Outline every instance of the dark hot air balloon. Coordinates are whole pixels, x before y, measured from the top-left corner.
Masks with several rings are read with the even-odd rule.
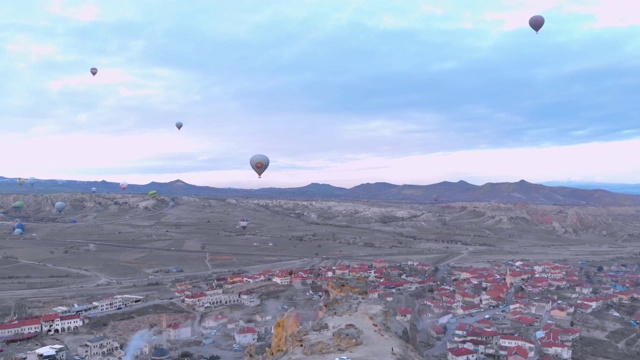
[[[98,69],[94,67],[90,69],[91,74],[94,76],[97,74],[98,70]]]
[[[179,131],[180,129],[181,131],[182,126],[183,128],[183,123],[181,122],[176,122],[175,125]]]
[[[545,20],[543,16],[539,15],[534,15],[536,16],[532,16],[529,20],[529,24],[530,26],[536,33],[537,34],[539,30],[544,26]]]

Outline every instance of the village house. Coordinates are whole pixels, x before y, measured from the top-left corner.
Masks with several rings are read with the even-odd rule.
[[[206,328],[216,328],[224,324],[229,320],[227,316],[223,314],[215,314],[213,315],[208,317],[203,320],[202,326]]]
[[[285,273],[278,273],[272,277],[273,281],[281,285],[289,285],[291,281],[291,277],[287,274]]]
[[[121,349],[118,343],[102,336],[100,336],[89,340],[83,344],[78,347],[77,352],[80,357],[87,358],[97,356],[103,357]]]
[[[507,352],[507,360],[527,360],[529,355],[529,352],[524,348],[520,346],[515,346],[510,348],[509,348]]]
[[[526,349],[530,353],[535,350],[535,344],[531,341],[524,338],[518,336],[506,335],[501,335],[499,342],[500,346],[510,348],[516,346],[520,346]]]
[[[245,345],[256,344],[258,336],[258,332],[255,328],[246,326],[248,327],[242,327],[237,330],[234,334],[234,339],[236,343],[241,345]]]
[[[474,351],[464,347],[460,347],[456,348],[452,348],[448,349],[448,353],[447,360],[475,360],[477,359],[477,355]]]
[[[396,319],[403,321],[410,321],[413,314],[414,314],[414,310],[412,308],[408,307],[398,307],[397,310],[397,314]]]
[[[166,333],[166,338],[169,340],[182,340],[190,338],[192,335],[192,329],[191,324],[187,323],[174,322],[174,323],[167,324]]]
[[[559,357],[563,359],[571,359],[572,355],[572,350],[570,346],[563,344],[559,343],[547,342],[543,342],[539,345],[543,353],[554,356]]]
[[[26,354],[26,360],[41,360],[45,359],[50,360],[66,360],[67,346],[63,345],[49,345],[44,347],[39,348],[33,351],[28,351]]]

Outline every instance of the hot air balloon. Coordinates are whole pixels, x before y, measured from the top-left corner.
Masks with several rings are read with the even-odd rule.
[[[249,219],[245,217],[246,218],[241,218],[239,222],[240,227],[245,231],[249,223]]]
[[[23,231],[19,229],[15,229],[13,233],[15,235],[22,235],[23,233]]]
[[[26,184],[27,183],[31,186],[33,187],[36,182],[36,179],[34,177],[30,177],[30,178],[26,180]]]
[[[90,73],[94,76],[97,74],[98,70],[97,68],[93,67],[90,69]]]
[[[253,156],[252,156],[250,160],[250,164],[253,169],[259,176],[260,179],[262,177],[261,176],[267,169],[269,165],[269,158],[265,155],[261,154],[257,154]]]
[[[16,201],[11,207],[16,210],[20,210],[24,209],[25,205],[26,204],[22,201]]]
[[[155,190],[150,190],[148,194],[150,198],[155,199],[157,196],[157,191]]]
[[[16,231],[14,230],[19,229],[23,232],[25,231],[25,227],[23,223],[22,222],[18,222],[14,225],[13,230]]]
[[[20,186],[23,186],[25,184],[26,180],[23,178],[19,178],[18,177],[17,182]]]
[[[543,16],[539,15],[534,15],[536,16],[532,16],[529,20],[529,24],[530,26],[536,33],[537,34],[539,30],[544,26],[545,20]]]
[[[57,210],[59,214],[60,213],[66,208],[66,204],[63,202],[56,202],[54,208],[55,206],[56,212]]]
[[[120,183],[120,187],[123,191],[126,190],[126,189],[128,185],[129,184],[125,182],[121,182],[123,183]]]
[[[97,190],[94,186],[91,190],[92,193],[96,193]]]
[[[440,195],[436,194],[434,195],[433,196],[433,200],[437,202],[439,200],[439,196]]]
[[[179,131],[180,129],[181,131],[182,126],[183,128],[183,123],[181,122],[176,122],[175,125]]]

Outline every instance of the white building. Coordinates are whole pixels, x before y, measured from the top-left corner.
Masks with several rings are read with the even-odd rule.
[[[257,342],[258,332],[255,328],[251,327],[240,327],[234,334],[234,339],[237,344],[244,345],[248,345],[253,344]]]
[[[182,323],[177,322],[168,324],[166,331],[166,336],[168,340],[182,340],[190,338],[192,335],[192,329],[191,324],[187,323]]]
[[[93,303],[97,308],[98,312],[103,312],[115,310],[119,308],[123,307],[123,303],[122,298],[111,297],[111,298],[106,299],[94,302]]]
[[[291,280],[291,277],[287,275],[286,276],[282,275],[277,275],[273,276],[273,281],[281,285],[289,285]]]
[[[65,360],[66,358],[67,347],[64,345],[50,345],[35,350],[27,352],[27,360]]]
[[[119,344],[116,342],[101,336],[88,340],[85,344],[78,346],[78,355],[84,358],[95,357],[104,357],[113,353],[120,350]]]

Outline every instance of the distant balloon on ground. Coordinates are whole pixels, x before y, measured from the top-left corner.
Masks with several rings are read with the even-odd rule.
[[[66,204],[63,202],[56,202],[54,208],[55,206],[56,212],[57,210],[59,214],[60,213],[66,208]]]
[[[250,164],[253,169],[259,176],[260,179],[262,177],[261,176],[267,169],[269,165],[269,159],[266,155],[260,154],[256,154],[250,158]]]
[[[17,201],[11,206],[13,209],[20,210],[24,209],[25,205],[26,204],[22,201]]]
[[[76,219],[72,219],[68,221],[70,222],[68,223],[76,224],[77,222],[77,220]]]
[[[245,231],[249,223],[249,219],[245,217],[246,218],[241,218],[239,222],[240,227]]]
[[[183,123],[181,122],[176,122],[175,125],[179,131],[180,129],[181,131],[182,126],[183,128]]]
[[[122,182],[121,184],[120,182],[120,187],[123,191],[127,189],[128,183],[124,182]]]
[[[97,190],[94,186],[91,190],[92,193],[96,193]]]
[[[94,76],[98,73],[98,69],[94,67],[90,69],[90,73]]]
[[[539,15],[534,15],[536,16],[532,16],[529,20],[529,24],[530,26],[536,33],[537,34],[539,30],[544,26],[545,20],[543,16]]]
[[[150,190],[148,194],[150,198],[155,199],[157,196],[157,191],[155,190]]]
[[[15,229],[19,229],[23,232],[25,231],[25,227],[23,223],[22,222],[18,222],[14,225],[13,229],[15,232]]]

